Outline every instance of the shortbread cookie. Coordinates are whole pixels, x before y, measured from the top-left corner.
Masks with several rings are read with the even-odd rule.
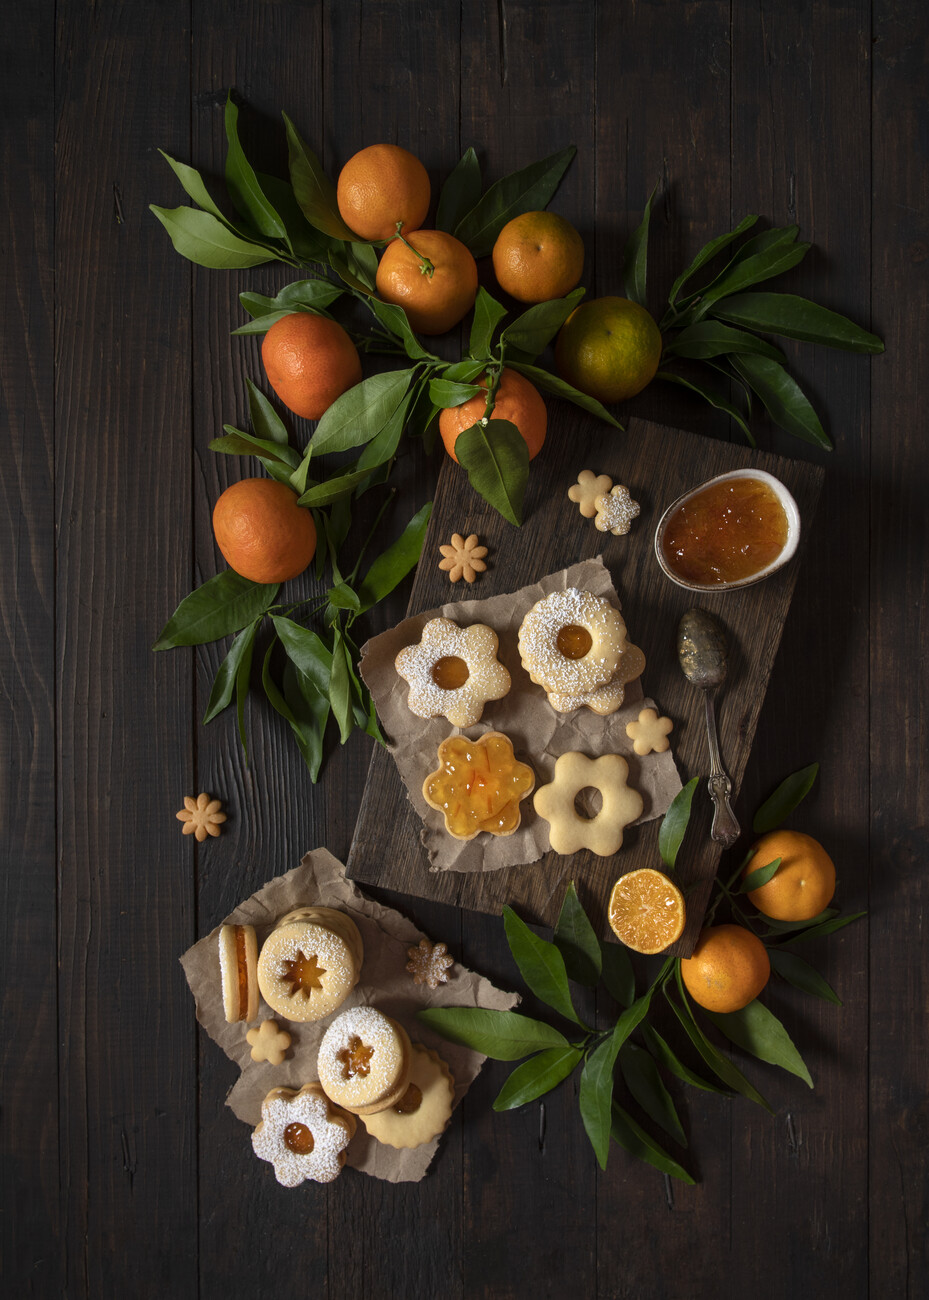
[[[463,578],[469,585],[474,582],[478,574],[485,571],[487,567],[484,558],[488,552],[488,547],[479,544],[478,534],[470,534],[465,540],[460,534],[454,533],[449,544],[444,544],[438,547],[443,557],[439,564],[440,570],[448,572],[450,583],[456,583]]]
[[[246,1035],[246,1040],[251,1048],[251,1060],[257,1063],[266,1062],[275,1065],[281,1064],[292,1041],[291,1035],[280,1028],[274,1020],[265,1020],[257,1027],[249,1030]]]
[[[454,1099],[454,1081],[446,1065],[436,1053],[419,1044],[413,1044],[410,1082],[404,1095],[396,1105],[372,1115],[364,1116],[363,1121],[368,1133],[378,1141],[396,1149],[408,1149],[417,1147],[431,1141],[444,1131],[450,1121]]]
[[[512,742],[501,732],[487,732],[474,742],[463,736],[453,736],[440,743],[438,750],[439,767],[425,778],[422,790],[425,801],[433,808],[443,813],[447,832],[459,840],[472,840],[480,831],[503,837],[514,833],[521,821],[520,803],[534,789],[535,777],[531,768],[515,758]]]
[[[409,684],[408,707],[417,716],[428,719],[443,716],[456,727],[468,727],[479,721],[486,703],[504,697],[511,686],[510,673],[497,659],[498,637],[492,629],[480,623],[462,629],[446,617],[427,621],[418,644],[406,647],[396,656],[395,665],[399,674]]]
[[[262,947],[258,963],[258,981],[262,996],[273,1011],[291,1021],[305,1022],[318,1021],[338,1008],[358,982],[361,964],[358,958],[358,946],[344,937],[344,931],[316,921],[294,920],[279,924],[268,937]]]
[[[617,670],[610,682],[590,693],[578,695],[565,695],[555,692],[548,692],[549,703],[559,712],[568,712],[585,706],[600,716],[607,716],[617,711],[624,703],[626,684],[641,675],[645,665],[644,655],[640,649],[627,642]]]
[[[304,905],[281,917],[277,924],[278,928],[293,922],[310,922],[319,924],[339,935],[346,941],[360,970],[363,960],[364,949],[361,935],[354,921],[347,913],[333,908],[310,905]]]
[[[446,983],[448,978],[448,970],[455,962],[448,953],[446,944],[440,943],[432,944],[429,939],[423,938],[418,945],[407,949],[408,961],[405,968],[413,977],[414,984],[425,984],[431,989],[436,989],[440,983]]]
[[[262,1119],[251,1135],[253,1148],[259,1158],[272,1163],[277,1181],[285,1187],[294,1187],[307,1180],[325,1183],[333,1181],[341,1171],[345,1160],[345,1149],[354,1134],[357,1122],[353,1116],[340,1110],[332,1104],[318,1082],[313,1081],[297,1091],[286,1088],[276,1088],[269,1092],[262,1103]]]
[[[257,1019],[259,1002],[259,988],[257,976],[258,951],[254,927],[250,925],[222,925],[219,934],[219,953],[223,1004],[226,1021],[230,1023],[241,1021],[249,1022]]]
[[[673,728],[673,723],[670,718],[658,715],[657,710],[648,707],[640,711],[637,719],[627,724],[625,733],[634,742],[633,747],[636,755],[645,756],[652,752],[659,753],[666,752],[670,747],[669,735]]]
[[[596,502],[597,498],[609,492],[612,486],[612,479],[606,474],[595,475],[589,470],[582,470],[578,476],[577,483],[568,489],[568,496],[570,500],[578,504],[581,515],[586,518],[593,518],[597,511]]]
[[[518,644],[523,668],[529,673],[532,681],[544,687],[546,691],[569,696],[588,694],[610,682],[617,670],[627,642],[626,626],[619,612],[604,598],[587,591],[572,587],[553,592],[535,604],[522,621],[518,636]]]
[[[328,1028],[319,1046],[318,1069],[321,1085],[331,1100],[354,1115],[370,1115],[394,1105],[403,1097],[409,1083],[412,1061],[412,1048],[406,1031],[397,1022],[371,1006],[357,1006],[340,1014]]]
[[[614,535],[626,535],[630,530],[632,522],[640,513],[640,505],[632,499],[627,487],[623,485],[616,485],[608,492],[595,499],[595,527],[602,532],[608,531]]]
[[[586,848],[600,856],[610,856],[622,848],[623,829],[641,815],[644,805],[639,793],[627,786],[628,764],[620,755],[608,754],[593,760],[579,753],[571,752],[560,756],[556,762],[553,782],[537,789],[534,798],[535,810],[550,823],[550,841],[552,850],[565,856]],[[602,800],[601,810],[591,819],[578,814],[575,804],[577,794],[589,787],[599,790]]]

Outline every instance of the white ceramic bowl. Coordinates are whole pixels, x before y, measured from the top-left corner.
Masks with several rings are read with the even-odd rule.
[[[656,528],[654,540],[655,555],[665,576],[680,587],[696,592],[709,592],[739,589],[752,585],[771,575],[785,565],[796,552],[800,537],[800,514],[794,498],[782,482],[771,474],[757,469],[742,469],[728,472],[705,481],[678,497],[663,513]],[[711,485],[739,478],[752,478],[764,482],[774,491],[787,516],[787,537],[780,554],[768,565],[756,573],[745,578],[726,583],[700,584],[687,581],[676,574],[668,565],[664,557],[662,544],[669,517],[684,503]]]

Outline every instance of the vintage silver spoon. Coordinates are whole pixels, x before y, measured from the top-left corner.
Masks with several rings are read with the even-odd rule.
[[[715,808],[710,837],[727,848],[739,838],[740,828],[730,803],[731,782],[722,764],[719,748],[712,692],[724,681],[727,671],[727,645],[724,629],[709,613],[698,608],[692,608],[683,615],[679,624],[677,646],[679,660],[683,673],[692,684],[704,692],[711,771],[707,786]]]

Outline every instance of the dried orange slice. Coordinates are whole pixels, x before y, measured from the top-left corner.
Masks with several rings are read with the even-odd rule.
[[[633,950],[645,954],[658,954],[681,937],[685,922],[685,904],[680,889],[663,873],[649,867],[628,872],[614,884],[609,903],[608,917],[611,928],[622,943]]]

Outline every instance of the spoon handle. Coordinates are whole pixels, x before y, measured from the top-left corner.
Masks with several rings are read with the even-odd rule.
[[[723,767],[719,748],[714,706],[711,690],[704,691],[708,739],[711,763],[711,772],[708,782],[708,790],[714,806],[714,814],[711,829],[711,839],[729,848],[738,838],[741,829],[730,804],[731,782]]]

